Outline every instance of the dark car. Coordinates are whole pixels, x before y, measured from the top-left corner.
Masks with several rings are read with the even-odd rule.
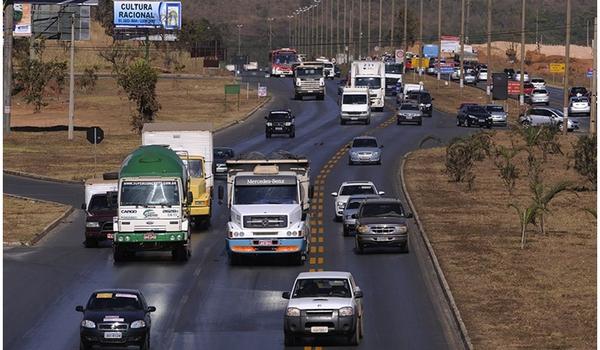
[[[121,289],[109,289],[94,291],[88,301],[85,308],[81,306],[76,306],[76,311],[83,313],[83,318],[80,324],[80,350],[90,349],[94,346],[116,347],[137,346],[143,350],[150,349],[150,336],[151,322],[150,313],[156,311],[156,307],[148,306],[145,299],[139,290]]]
[[[432,116],[432,112],[433,108],[432,106],[432,102],[435,98],[432,98],[429,92],[420,90],[422,91],[412,91],[408,92],[406,99],[414,101],[419,107],[423,114],[423,116],[430,117]]]
[[[482,127],[491,128],[493,124],[493,120],[490,114],[483,106],[477,105],[467,104],[463,104],[461,108],[458,110],[457,119],[457,126],[464,126],[468,127],[475,126]]]
[[[232,148],[224,147],[214,147],[213,150],[213,171],[214,175],[226,175],[228,170],[226,163],[227,160],[235,157],[235,153]]]
[[[339,66],[337,65],[335,65],[334,68],[334,73],[335,77],[339,78],[341,75],[341,70]]]
[[[380,247],[399,247],[405,254],[409,249],[409,236],[407,220],[406,219],[412,217],[412,213],[405,213],[402,205],[399,199],[391,198],[371,198],[363,201],[355,215],[356,219],[356,227],[355,244],[356,252],[360,253],[364,252],[364,248],[369,246]]]
[[[582,96],[589,97],[589,91],[584,87],[571,87],[569,90],[569,98],[572,97],[580,97]]]
[[[287,134],[291,138],[295,138],[295,119],[293,115],[290,110],[276,110],[271,112],[265,117],[266,121],[266,137],[269,138],[274,134]]]
[[[507,75],[507,79],[512,80],[514,78],[515,74],[515,70],[511,68],[507,68],[503,70],[505,71],[503,72]]]
[[[96,194],[91,197],[89,205],[82,204],[82,209],[86,210],[85,240],[84,244],[88,248],[98,247],[98,242],[113,239],[113,217],[117,216],[118,212],[117,207],[117,192],[110,191],[106,193]]]
[[[344,86],[345,88],[347,84],[347,80],[345,79],[343,79],[339,81],[338,88],[338,95],[342,95],[344,90]]]

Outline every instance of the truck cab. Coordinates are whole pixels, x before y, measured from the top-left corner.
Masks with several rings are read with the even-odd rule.
[[[301,100],[305,96],[314,96],[319,100],[323,100],[325,96],[325,81],[324,64],[321,62],[304,62],[294,66],[294,91],[296,100]]]
[[[369,89],[367,88],[353,88],[346,87],[343,90],[340,106],[340,124],[344,125],[348,122],[358,121],[362,122],[366,125],[370,124],[371,116],[371,111]]]
[[[385,99],[385,63],[378,61],[354,61],[351,66],[351,87],[355,88],[358,87],[369,88],[370,98],[372,108],[382,111],[384,107]]]
[[[231,264],[237,264],[243,256],[256,255],[271,256],[286,255],[298,264],[303,264],[309,251],[309,239],[310,231],[308,222],[309,198],[312,193],[309,183],[309,162],[306,158],[292,157],[285,158],[266,157],[261,154],[252,153],[245,157],[227,161],[229,172],[227,182],[227,202],[230,209],[230,220],[227,225],[226,248]],[[222,186],[219,190],[219,199],[223,197]]]

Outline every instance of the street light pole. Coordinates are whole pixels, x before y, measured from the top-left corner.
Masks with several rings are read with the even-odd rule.
[[[523,106],[524,104],[524,77],[525,43],[525,30],[526,0],[522,0],[522,12],[521,35],[521,57],[520,66],[520,105]]]
[[[267,20],[269,24],[269,50],[271,51],[273,50],[272,41],[272,21],[275,19],[271,17],[267,18]]]
[[[391,7],[391,16],[390,35],[390,46],[393,50],[394,46],[394,36],[395,8],[395,0],[392,0]]]
[[[379,3],[379,26],[378,41],[378,45],[381,51],[382,41],[382,9],[383,3],[382,5],[382,0],[380,0]]]
[[[564,74],[563,95],[563,132],[566,136],[568,127],[568,116],[569,96],[568,92],[569,80],[570,58],[570,49],[571,17],[571,0],[566,0],[566,32],[565,55],[565,70]]]
[[[371,22],[372,15],[371,8],[371,4],[373,0],[367,0],[368,2],[368,11],[367,36],[367,56],[370,56],[370,45],[372,44],[371,39],[371,31],[372,33]]]
[[[418,59],[419,64],[418,66],[419,74],[421,74],[422,63],[423,57],[423,0],[420,0],[420,10],[419,31],[419,61]]]
[[[358,57],[362,56],[362,43],[363,39],[362,20],[362,0],[359,0],[359,34],[358,53]],[[367,43],[367,53],[369,45],[367,41]],[[370,4],[370,0],[366,0],[369,2]]]
[[[487,85],[486,90],[488,103],[491,103],[492,98],[491,91],[492,64],[491,49],[491,41],[492,19],[492,0],[488,0],[487,3],[487,58],[488,56],[487,63],[487,79],[486,83]]]
[[[461,44],[460,63],[460,83],[461,93],[464,86],[464,55],[465,25],[465,0],[461,0],[461,27],[460,40]]]
[[[403,52],[404,50],[403,57],[403,61],[402,59],[403,65],[403,76],[406,72],[406,53],[408,49],[407,46],[407,12],[408,8],[407,4],[407,0],[404,0],[404,13],[403,34]]]
[[[437,80],[441,80],[441,59],[442,55],[441,44],[441,40],[442,32],[441,28],[442,12],[442,0],[438,0],[438,44],[437,73]],[[439,82],[438,85],[439,87]]]
[[[239,57],[241,54],[241,28],[244,26],[241,24],[237,24],[238,32],[238,48],[237,53]]]
[[[592,49],[593,55],[593,63],[591,100],[590,126],[590,130],[589,131],[592,136],[596,134],[597,108],[597,54],[597,17],[595,17],[593,27]]]
[[[13,35],[12,31],[13,27],[13,3],[9,3],[5,6],[4,13],[4,29],[3,56],[3,127],[4,135],[10,134],[11,116],[11,107],[12,75],[12,57]]]

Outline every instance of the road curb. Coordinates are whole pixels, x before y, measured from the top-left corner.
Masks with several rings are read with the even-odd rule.
[[[267,96],[263,101],[247,113],[246,116],[241,119],[232,121],[220,127],[213,130],[213,134],[224,130],[234,125],[244,122],[248,119],[256,112],[265,105],[269,102],[271,101],[271,96]]]
[[[84,181],[66,180],[62,179],[58,179],[44,176],[25,172],[4,169],[3,171],[5,174],[22,177],[51,182],[54,182],[70,184],[84,184]]]
[[[43,238],[73,212],[76,209],[70,205],[61,215],[43,228],[42,231],[37,234],[28,242],[3,242],[3,247],[26,246],[33,246]],[[34,199],[34,198],[8,194],[5,195],[16,198],[21,199],[37,202],[64,205],[60,203],[50,201]]]
[[[401,185],[403,193],[412,211],[419,230],[418,230],[424,243],[435,270],[435,274],[442,289],[445,297],[454,319],[458,326],[461,340],[465,348],[469,350],[473,350],[473,346],[465,325],[461,316],[458,308],[454,299],[448,283],[442,270],[437,257],[426,232],[406,187],[404,170],[406,161],[413,152],[412,151],[405,154],[402,159],[400,167]]]

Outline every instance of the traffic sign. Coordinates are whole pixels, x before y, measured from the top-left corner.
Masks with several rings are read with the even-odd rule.
[[[451,74],[453,72],[454,68],[450,66],[444,66],[440,67],[440,73],[443,74]]]
[[[267,86],[259,86],[258,89],[258,97],[266,97],[267,95]]]
[[[104,134],[103,130],[99,127],[94,126],[88,129],[86,135],[87,140],[92,144],[98,144],[102,142],[104,138]]]
[[[519,95],[520,93],[520,82],[518,81],[508,81],[508,94],[511,95]]]
[[[375,46],[374,49],[374,51],[378,52],[380,49],[380,47],[379,46]]]
[[[593,76],[593,68],[588,68],[586,73],[586,77],[588,78],[592,78]]]
[[[396,49],[395,52],[395,59],[396,63],[400,63],[403,62],[404,54],[404,50],[400,49]]]
[[[565,69],[565,64],[563,63],[551,63],[550,62],[549,67],[550,72],[555,73],[564,73]]]

